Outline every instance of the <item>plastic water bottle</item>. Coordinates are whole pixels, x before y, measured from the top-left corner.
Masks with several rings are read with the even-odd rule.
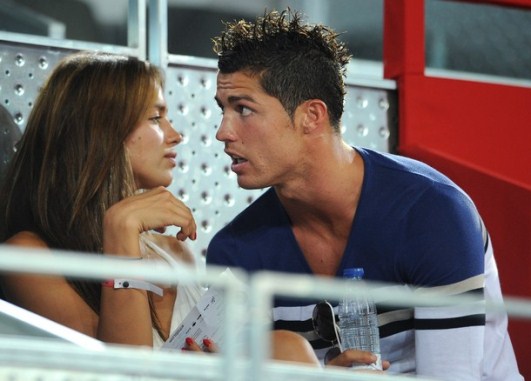
[[[362,295],[354,295],[349,298],[345,298],[340,302],[338,311],[340,334],[343,350],[350,349],[354,349],[372,352],[377,356],[377,361],[369,365],[354,365],[353,368],[360,369],[373,369],[382,370],[382,364],[380,350],[380,342],[376,308],[373,301]],[[363,278],[364,272],[363,268],[349,268],[344,270],[343,279],[349,279],[357,285],[363,286]]]

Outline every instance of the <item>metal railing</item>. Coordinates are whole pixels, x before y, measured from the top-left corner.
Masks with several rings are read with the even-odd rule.
[[[82,375],[93,380],[136,379],[157,380],[169,379],[176,380],[282,380],[286,379],[309,380],[404,380],[410,377],[395,375],[355,374],[346,369],[318,368],[269,360],[269,345],[268,334],[271,324],[268,318],[274,296],[279,296],[319,298],[337,300],[349,292],[344,280],[319,277],[263,272],[250,276],[234,270],[235,278],[219,276],[221,268],[209,267],[199,273],[154,264],[128,263],[116,259],[70,252],[56,252],[43,254],[39,251],[0,245],[0,273],[15,272],[61,275],[77,278],[100,280],[118,277],[140,277],[151,282],[167,284],[187,284],[198,282],[222,289],[225,296],[225,319],[222,328],[225,333],[224,347],[219,355],[207,355],[155,350],[149,348],[107,344],[102,346],[74,344],[66,335],[53,341],[48,337],[29,337],[22,335],[6,335],[9,325],[2,325],[4,331],[0,338],[0,375],[9,373],[12,381],[23,380],[32,381],[31,374],[39,375],[38,379],[44,381],[53,374],[60,374],[59,380],[80,379],[71,375]],[[382,288],[380,284],[369,289],[370,295],[376,299],[392,300],[393,305],[443,305],[447,303],[470,303],[470,298],[463,297],[434,296],[430,293],[416,294],[398,289]],[[526,299],[506,298],[504,304],[489,303],[485,306],[489,310],[506,310],[510,316],[531,320],[531,301]],[[231,335],[230,332],[239,332],[240,316],[247,316],[248,335]],[[245,351],[241,350],[243,340]]]

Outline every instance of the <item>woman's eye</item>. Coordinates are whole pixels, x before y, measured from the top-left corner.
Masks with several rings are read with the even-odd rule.
[[[160,124],[160,120],[162,119],[162,116],[158,115],[160,116],[156,116],[149,118],[150,121],[157,124]]]

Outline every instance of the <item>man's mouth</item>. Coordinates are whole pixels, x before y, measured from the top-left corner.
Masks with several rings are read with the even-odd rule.
[[[236,165],[246,162],[247,160],[243,158],[235,156],[232,156],[232,164]]]

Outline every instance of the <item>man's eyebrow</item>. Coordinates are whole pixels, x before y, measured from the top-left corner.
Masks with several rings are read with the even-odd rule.
[[[231,103],[235,103],[242,100],[250,101],[251,102],[256,103],[255,99],[253,97],[246,95],[242,95],[240,96],[229,96],[228,98],[228,102]]]
[[[242,100],[245,100],[253,103],[257,103],[253,97],[246,95],[232,95],[234,96],[229,96],[227,100],[229,104],[236,103]],[[216,95],[215,100],[220,108],[224,108],[221,101]]]

